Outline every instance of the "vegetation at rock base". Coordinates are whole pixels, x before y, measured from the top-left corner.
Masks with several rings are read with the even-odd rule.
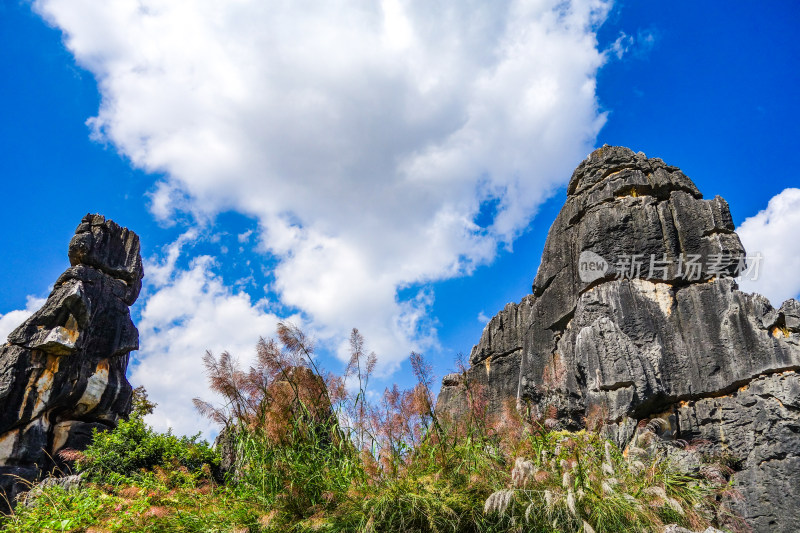
[[[193,437],[180,437],[172,435],[170,431],[164,434],[156,432],[144,422],[143,417],[150,409],[146,396],[141,396],[135,402],[132,416],[127,420],[121,420],[114,431],[94,433],[92,445],[86,451],[63,454],[75,460],[77,472],[83,472],[90,480],[138,479],[147,473],[157,469],[177,471],[183,474],[196,475],[206,469],[212,469],[218,467],[219,459],[213,449],[204,441],[198,441],[199,434]]]
[[[229,353],[204,358],[212,390],[226,398],[222,407],[195,399],[198,410],[221,425],[225,443],[215,450],[201,440],[154,432],[142,419],[154,406],[140,390],[133,414],[113,431],[96,435],[89,449],[65,456],[87,480],[77,491],[52,486],[41,491],[32,506],[18,505],[14,513],[3,520],[4,531],[132,532],[137,531],[260,532],[572,532],[661,531],[664,524],[676,523],[695,530],[724,521],[729,530],[737,525],[721,503],[731,492],[725,465],[710,463],[692,474],[677,468],[669,453],[647,445],[648,426],[640,426],[637,440],[623,452],[598,433],[550,431],[540,420],[523,416],[510,407],[500,419],[487,418],[485,392],[470,382],[463,383],[469,411],[457,420],[449,420],[434,410],[431,368],[419,353],[410,356],[417,383],[411,390],[387,389],[379,401],[371,401],[366,393],[376,361],[356,329],[351,334],[351,360],[341,376],[318,368],[311,343],[297,327],[280,324],[276,340],[262,340],[257,347],[256,365],[243,370]],[[219,452],[229,457],[221,466]]]

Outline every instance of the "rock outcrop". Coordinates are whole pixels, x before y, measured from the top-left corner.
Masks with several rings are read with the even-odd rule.
[[[760,258],[746,256],[733,224],[727,203],[720,196],[705,201],[691,180],[677,168],[625,148],[607,146],[595,151],[576,169],[569,184],[567,200],[549,232],[532,292],[518,305],[510,304],[487,325],[480,343],[473,349],[470,369],[463,375],[446,376],[436,410],[455,413],[464,408],[464,380],[487,385],[495,414],[502,402],[511,399],[521,408],[562,427],[575,429],[600,423],[622,447],[628,443],[639,420],[661,417],[667,438],[710,442],[710,452],[733,454],[742,466],[733,478],[743,499],[733,504],[755,531],[793,531],[800,520],[800,508],[793,504],[800,496],[800,303],[791,299],[775,310],[764,296],[740,292],[733,278],[748,268],[755,269]]]
[[[510,303],[487,324],[478,343],[471,351],[469,361],[471,368],[466,377],[456,372],[443,377],[443,384],[437,402],[437,409],[448,411],[453,414],[464,412],[467,408],[466,398],[463,392],[465,379],[469,379],[481,393],[481,401],[486,403],[485,409],[491,413],[499,413],[506,409],[514,407],[518,387],[519,371],[522,359],[523,344],[527,323],[534,300],[533,296],[527,296],[518,304]]]
[[[130,318],[129,307],[138,298],[143,272],[138,235],[99,215],[86,215],[69,244],[70,267],[58,278],[44,306],[9,335],[8,342],[0,347],[0,495],[0,507],[3,501],[13,502],[16,495],[27,487],[25,481],[34,481],[60,464],[59,451],[67,449],[82,449],[90,442],[92,429],[114,428],[118,419],[130,413],[132,389],[125,376],[130,351],[138,349],[138,332]]]

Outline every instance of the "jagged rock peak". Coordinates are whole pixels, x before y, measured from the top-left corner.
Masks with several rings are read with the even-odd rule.
[[[705,201],[692,181],[676,167],[668,166],[659,159],[649,159],[626,148],[606,146],[593,152],[573,174],[566,203],[550,229],[532,291],[539,298],[548,288],[557,295],[548,314],[552,316],[551,326],[573,311],[578,294],[604,281],[621,278],[638,278],[680,285],[735,274],[745,253],[735,229],[727,202],[719,196]],[[603,267],[592,274],[581,270],[586,266],[584,258],[592,259]],[[687,259],[693,259],[691,272],[687,266]]]
[[[107,429],[115,426],[118,419],[129,414],[132,389],[125,376],[129,352],[138,349],[138,333],[130,317],[129,306],[134,303],[140,291],[143,272],[138,235],[99,215],[87,215],[82,221],[70,243],[68,253],[71,265],[58,279],[44,305],[8,336],[8,342],[0,347],[0,455],[0,507],[4,496],[10,501],[31,482],[60,465],[59,452],[65,449],[81,449],[90,442],[92,428]]]
[[[740,292],[734,278],[748,267],[747,257],[734,227],[728,204],[719,196],[706,201],[691,180],[677,168],[623,147],[605,146],[591,153],[573,173],[564,205],[550,229],[531,292],[520,305],[507,306],[489,324],[471,355],[472,366],[461,376],[446,376],[436,411],[456,418],[466,407],[464,385],[474,384],[487,388],[491,413],[498,416],[511,399],[534,415],[548,416],[548,426],[574,429],[600,425],[622,446],[627,446],[638,424],[652,418],[661,419],[666,438],[707,443],[707,453],[733,453],[742,465],[733,480],[743,499],[731,503],[747,520],[754,531],[794,531],[800,517],[800,508],[789,503],[800,498],[800,417],[797,408],[800,383],[800,302],[789,300],[776,310],[764,296]]]
[[[82,220],[69,244],[69,250],[68,254],[71,266],[84,265],[91,266],[112,277],[124,281],[135,290],[134,299],[138,296],[143,275],[143,270],[139,239],[137,234],[98,214],[87,214]]]
[[[604,181],[616,182],[619,192],[638,187],[641,193],[654,192],[663,193],[670,190],[684,190],[696,198],[702,199],[702,195],[691,180],[681,172],[679,168],[665,164],[660,158],[647,158],[643,152],[635,153],[628,148],[604,145],[591,153],[575,170],[568,185],[568,197],[584,193],[596,187]]]
[[[469,362],[474,365],[491,357],[503,357],[522,350],[522,342],[525,328],[533,301],[533,295],[528,295],[518,304],[511,302],[488,322],[483,331],[479,343],[472,348],[470,355]]]

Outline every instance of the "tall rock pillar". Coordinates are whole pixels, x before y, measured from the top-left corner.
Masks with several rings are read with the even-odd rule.
[[[24,480],[33,481],[57,466],[59,450],[82,449],[90,442],[92,429],[109,429],[130,412],[132,389],[125,376],[130,351],[138,349],[138,332],[130,317],[129,306],[135,302],[140,291],[143,269],[138,235],[99,215],[87,215],[83,219],[69,245],[70,266],[58,279],[44,306],[9,335],[8,342],[0,347],[0,503],[3,495],[12,502],[17,493],[25,489]]]

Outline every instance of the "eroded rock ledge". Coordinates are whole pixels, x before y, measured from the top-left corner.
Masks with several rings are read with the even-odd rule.
[[[566,201],[549,232],[531,294],[519,304],[509,304],[487,326],[478,345],[473,349],[467,373],[445,377],[437,406],[438,412],[456,414],[465,408],[464,380],[487,386],[490,411],[499,416],[509,401],[570,430],[599,423],[624,447],[641,419],[662,418],[665,438],[708,443],[709,452],[734,454],[742,464],[734,479],[743,500],[733,503],[756,531],[793,531],[800,520],[800,482],[800,303],[791,299],[775,310],[764,296],[740,292],[733,278],[746,255],[735,230],[727,203],[720,196],[705,201],[693,182],[677,168],[622,147],[604,147],[595,151],[574,170]],[[595,270],[586,272],[585,256],[597,261]],[[690,275],[689,259],[703,267]],[[634,256],[642,261],[639,272],[632,268]]]
[[[138,332],[130,318],[129,307],[138,298],[143,272],[138,235],[99,215],[86,215],[69,244],[70,267],[58,278],[45,304],[8,336],[8,342],[0,347],[0,494],[13,503],[16,494],[27,487],[23,480],[33,481],[60,465],[59,452],[65,449],[82,449],[90,442],[92,428],[104,429],[114,427],[119,417],[129,414],[132,390],[125,376],[130,351],[138,349]]]

